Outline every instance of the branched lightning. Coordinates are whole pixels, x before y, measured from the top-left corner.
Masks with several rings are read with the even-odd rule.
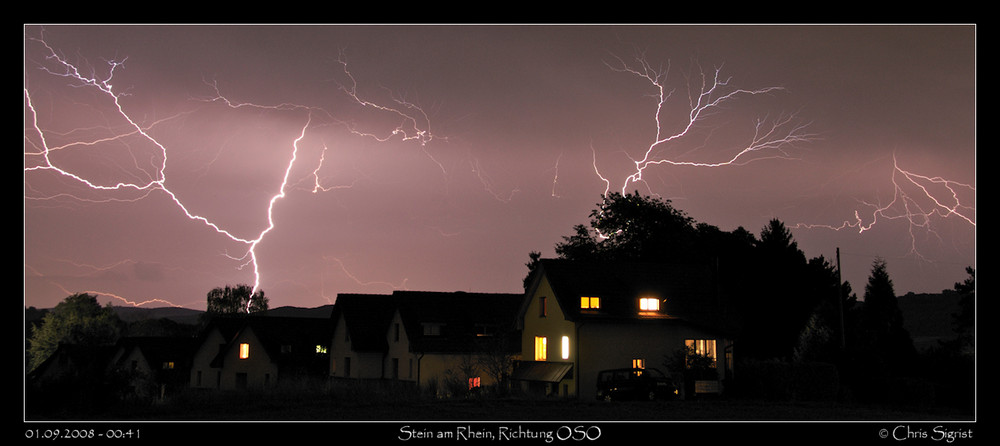
[[[614,55],[615,64],[605,63],[609,68],[615,71],[630,74],[648,82],[656,92],[657,103],[653,117],[656,130],[654,139],[639,158],[629,157],[635,167],[634,172],[626,177],[620,190],[624,195],[634,183],[643,182],[643,172],[651,166],[665,164],[677,166],[708,167],[737,166],[764,159],[794,159],[789,149],[797,144],[812,141],[816,136],[806,132],[806,125],[799,122],[794,115],[783,115],[773,119],[759,119],[755,122],[753,135],[743,147],[733,149],[734,153],[726,160],[712,162],[680,160],[657,156],[672,144],[689,135],[696,124],[718,111],[726,104],[740,97],[763,95],[781,91],[782,87],[769,87],[757,89],[730,88],[731,78],[721,78],[721,68],[716,68],[712,74],[700,73],[700,85],[689,88],[687,114],[678,131],[672,133],[667,130],[664,115],[674,91],[667,88],[666,81],[669,69],[653,67],[641,53],[637,53],[632,64]],[[598,176],[606,183],[605,195],[610,191],[611,181],[598,172]],[[595,153],[595,172],[597,171]]]
[[[836,231],[851,229],[863,233],[871,229],[881,220],[902,220],[906,222],[911,242],[910,254],[920,256],[916,243],[917,233],[921,229],[931,234],[936,234],[931,224],[934,217],[943,218],[952,218],[964,221],[973,227],[976,227],[975,206],[969,203],[971,194],[974,198],[976,190],[974,186],[966,183],[949,180],[939,176],[926,176],[902,168],[894,153],[892,171],[890,178],[893,190],[892,198],[887,204],[859,201],[869,209],[866,223],[861,210],[854,210],[854,220],[846,220],[838,225],[798,223],[795,227],[814,229],[828,229]]]
[[[395,107],[385,106],[362,98],[357,91],[357,84],[342,56],[338,60],[349,83],[339,86],[357,105],[399,118],[401,122],[388,136],[359,130],[356,125],[336,119],[332,114],[320,108],[288,103],[265,105],[233,101],[223,95],[215,82],[207,83],[215,90],[215,96],[202,101],[222,104],[232,109],[247,108],[306,112],[305,120],[298,134],[291,143],[291,153],[278,190],[267,203],[267,226],[254,237],[239,236],[222,227],[207,217],[191,212],[177,195],[167,186],[166,169],[168,161],[168,149],[135,120],[122,104],[123,93],[112,86],[115,71],[123,66],[124,61],[109,61],[107,76],[86,75],[75,65],[62,57],[41,38],[26,37],[29,41],[40,45],[44,50],[47,64],[41,68],[47,74],[64,78],[74,86],[94,90],[102,97],[110,101],[115,115],[125,120],[129,128],[112,136],[60,145],[50,144],[48,136],[52,134],[40,126],[31,92],[26,84],[24,91],[27,119],[31,124],[25,130],[25,175],[48,172],[67,178],[87,189],[105,192],[129,190],[139,191],[141,195],[127,198],[116,197],[97,200],[86,199],[65,192],[43,196],[25,197],[33,200],[48,200],[58,197],[72,198],[90,202],[120,201],[133,201],[144,199],[157,192],[163,192],[182,213],[190,219],[201,223],[229,239],[247,247],[244,254],[226,257],[242,262],[240,268],[251,267],[254,279],[252,295],[260,289],[261,273],[256,249],[275,227],[274,215],[276,204],[286,196],[290,177],[299,155],[300,146],[315,119],[322,117],[343,125],[354,135],[373,138],[379,141],[387,141],[394,138],[418,142],[425,154],[443,170],[443,165],[431,156],[425,146],[436,137],[429,131],[429,118],[419,106],[399,98],[394,98]],[[79,147],[89,148],[131,136],[138,137],[156,147],[156,156],[150,157],[151,171],[147,171],[149,178],[100,182],[57,162],[51,156],[54,152]],[[331,190],[320,185],[318,173],[325,158],[326,146],[312,174],[315,182],[312,193]],[[99,292],[125,302],[136,304],[115,294]],[[137,168],[140,164],[134,154],[131,154]],[[31,189],[26,180],[26,192]],[[34,160],[28,165],[27,159]]]

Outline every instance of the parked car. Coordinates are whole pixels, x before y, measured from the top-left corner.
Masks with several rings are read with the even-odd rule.
[[[672,399],[677,396],[678,390],[670,378],[657,369],[647,368],[625,368],[599,371],[597,382],[597,399],[606,401],[619,400],[649,400]]]

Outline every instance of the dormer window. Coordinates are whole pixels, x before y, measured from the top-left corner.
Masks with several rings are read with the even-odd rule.
[[[580,306],[581,309],[600,309],[600,297],[581,297],[581,301]]]
[[[423,333],[424,336],[440,336],[442,333],[442,329],[443,323],[422,323]]]
[[[656,312],[660,310],[660,303],[659,299],[655,298],[640,298],[639,303],[639,308],[640,312]]]

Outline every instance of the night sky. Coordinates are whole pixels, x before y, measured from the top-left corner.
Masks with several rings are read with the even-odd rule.
[[[47,309],[74,292],[89,292],[116,305],[205,307],[206,292],[228,284],[257,284],[272,306],[315,307],[332,303],[338,293],[388,293],[394,290],[520,292],[531,250],[553,258],[555,245],[587,219],[605,191],[634,191],[667,199],[696,220],[729,231],[741,226],[756,234],[774,217],[785,223],[808,258],[823,255],[832,262],[839,246],[845,278],[861,298],[874,258],[885,258],[897,295],[950,290],[976,261],[976,27],[968,25],[580,26],[575,25],[73,26],[24,26],[24,305]],[[649,162],[638,181],[626,181],[651,147]],[[699,108],[699,92],[725,80],[704,97]]]

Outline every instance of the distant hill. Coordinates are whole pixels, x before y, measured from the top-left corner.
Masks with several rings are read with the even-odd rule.
[[[268,316],[293,317],[326,318],[331,316],[334,306],[333,304],[314,308],[305,308],[288,306],[280,307],[268,310]]]
[[[177,307],[138,308],[134,307],[115,306],[114,308],[118,315],[123,321],[128,322],[165,318],[184,324],[196,324],[204,311]],[[291,317],[330,318],[334,305],[326,305],[315,308],[306,308],[287,306],[280,307],[268,310],[268,316]]]
[[[126,322],[132,322],[165,318],[184,324],[196,324],[203,311],[190,309],[179,307],[168,307],[146,308],[119,306],[113,306],[120,319]]]
[[[954,328],[954,315],[960,311],[959,299],[961,295],[952,290],[945,290],[941,293],[935,294],[916,294],[911,292],[897,298],[898,305],[903,314],[904,326],[910,334],[918,351],[930,347],[936,346],[938,341],[955,339],[956,335]]]

